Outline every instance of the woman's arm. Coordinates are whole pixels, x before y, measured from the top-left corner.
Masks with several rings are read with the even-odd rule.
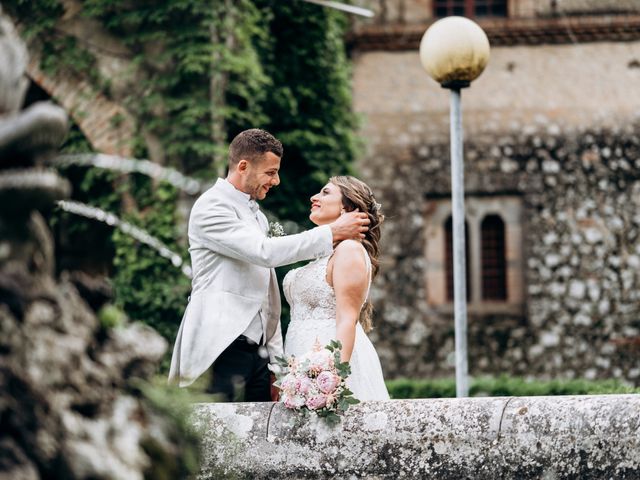
[[[364,256],[366,252],[358,241],[348,240],[340,243],[336,248],[332,261],[332,268],[330,268],[330,277],[336,298],[336,337],[342,344],[341,361],[349,361],[353,351],[355,339],[355,330],[367,291],[369,279],[366,262]]]

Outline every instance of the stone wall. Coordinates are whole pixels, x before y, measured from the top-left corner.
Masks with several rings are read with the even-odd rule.
[[[468,139],[508,131],[521,131],[533,125],[551,122],[564,126],[585,127],[602,124],[624,125],[639,111],[640,89],[630,87],[640,82],[640,42],[605,42],[574,45],[560,45],[493,47],[487,68],[471,87],[462,92],[465,134]],[[363,161],[368,162],[375,156],[378,146],[393,145],[397,147],[413,145],[426,138],[435,141],[448,139],[448,118],[449,100],[447,92],[429,77],[421,66],[416,43],[415,50],[396,52],[375,51],[355,54],[353,75],[354,109],[364,117],[363,132],[369,151]]]
[[[459,399],[365,402],[350,409],[340,424],[331,429],[317,418],[299,419],[280,404],[199,404],[193,416],[194,423],[204,432],[202,445],[203,459],[199,480],[227,478],[277,479],[335,479],[358,478],[381,479],[409,478],[466,479],[567,479],[640,478],[640,454],[638,409],[640,405],[640,397],[633,395],[604,396]]]
[[[462,91],[465,141],[465,186],[467,194],[479,196],[514,196],[521,199],[524,302],[519,312],[507,309],[481,312],[470,310],[469,326],[470,370],[473,375],[506,373],[542,377],[620,378],[640,385],[640,369],[636,366],[640,345],[638,255],[640,148],[640,90],[629,87],[640,82],[639,41],[530,46],[494,47],[487,69],[471,88]],[[451,311],[428,303],[426,220],[433,201],[450,196],[448,94],[422,71],[416,47],[413,51],[354,51],[354,107],[362,116],[366,151],[358,164],[362,178],[370,184],[382,203],[388,219],[383,231],[382,273],[375,283],[376,330],[372,333],[387,377],[433,377],[453,374],[453,321]]]
[[[640,377],[637,361],[640,333],[640,279],[638,268],[640,264],[640,137],[637,122],[617,130],[596,129],[561,132],[559,127],[551,125],[547,130],[502,135],[466,142],[465,188],[468,195],[516,195],[522,198],[523,214],[525,305],[524,316],[505,313],[475,315],[471,311],[469,325],[470,369],[472,375],[509,373],[545,377],[623,378],[638,384]],[[425,208],[429,199],[449,196],[448,143],[424,142],[408,148],[406,157],[399,157],[393,148],[378,153],[386,161],[366,164],[361,172],[381,198],[387,217],[383,235],[384,249],[381,272],[373,291],[377,329],[372,333],[387,377],[419,377],[452,374],[453,316],[428,305],[424,254],[428,241],[425,237]]]

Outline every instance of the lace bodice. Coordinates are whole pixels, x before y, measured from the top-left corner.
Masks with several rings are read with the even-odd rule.
[[[316,260],[300,268],[289,271],[283,281],[283,289],[287,300],[290,306],[290,322],[286,339],[286,353],[298,356],[303,355],[317,339],[324,343],[329,339],[324,338],[331,332],[335,332],[336,305],[333,290],[325,280],[326,268],[330,255]]]
[[[336,310],[335,296],[332,287],[326,282],[326,269],[330,256],[325,256],[310,263],[303,267],[292,270],[285,276],[283,283],[283,289],[287,300],[291,308],[291,323],[308,320],[306,327],[311,329],[324,328],[328,326],[335,326]]]
[[[295,322],[305,322],[305,334],[311,336],[314,332],[318,334],[331,327],[335,332],[336,318],[336,300],[333,288],[326,281],[327,265],[331,255],[318,259],[302,267],[288,272],[283,281],[283,289],[287,300],[291,308],[291,325]],[[367,266],[367,272],[371,272],[371,264],[368,255],[363,251]],[[367,292],[368,297],[370,285],[370,280]],[[318,335],[321,340],[323,335]]]

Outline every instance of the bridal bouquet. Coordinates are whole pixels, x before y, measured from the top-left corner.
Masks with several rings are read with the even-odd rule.
[[[350,405],[360,403],[347,387],[345,381],[351,372],[349,363],[340,361],[341,342],[333,340],[323,348],[317,341],[311,351],[299,357],[277,358],[278,364],[283,367],[277,375],[277,380],[274,385],[281,390],[280,400],[286,408],[292,409],[305,414],[312,412],[325,419],[329,424],[335,424],[340,420],[339,415],[345,412]]]

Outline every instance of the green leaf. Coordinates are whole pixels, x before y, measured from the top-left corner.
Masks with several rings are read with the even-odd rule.
[[[283,356],[275,356],[275,359],[278,365],[283,367],[287,367],[289,366],[289,362],[287,358]]]

